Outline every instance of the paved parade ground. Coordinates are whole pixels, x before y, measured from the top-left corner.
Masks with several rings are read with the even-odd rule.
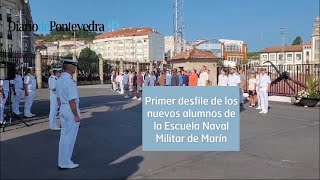
[[[81,166],[77,169],[61,171],[57,168],[58,147],[60,132],[48,130],[48,115],[49,109],[48,90],[42,89],[37,91],[37,97],[32,110],[37,116],[26,121],[33,126],[26,127],[21,124],[6,129],[7,131],[1,134],[1,179],[55,179],[122,178],[145,179],[162,179],[173,178],[177,179],[228,178],[291,178],[304,179],[308,178],[319,179],[319,108],[312,108],[298,107],[285,103],[271,102],[269,114],[258,114],[258,110],[247,107],[241,114],[241,139],[240,152],[142,152],[142,109],[140,101],[128,99],[102,86],[79,88],[82,119],[75,149],[73,161]]]

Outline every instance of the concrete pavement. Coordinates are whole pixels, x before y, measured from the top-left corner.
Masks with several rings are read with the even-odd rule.
[[[49,103],[47,99],[48,91],[42,89],[37,91],[37,98],[33,110],[37,117],[27,120],[34,125],[30,127],[19,125],[7,128],[7,132],[1,134],[1,179],[77,179],[100,178],[167,179],[189,179],[218,178],[222,179],[235,178],[279,178],[283,179],[292,178],[304,179],[308,178],[319,179],[319,108],[310,108],[298,107],[284,103],[270,103],[270,113],[266,115],[258,114],[257,110],[247,107],[241,114],[241,152],[142,152],[141,147],[141,127],[141,105],[139,101],[125,99],[120,95],[103,87],[95,88],[80,88],[81,103],[83,119],[74,152],[74,162],[81,164],[78,169],[63,171],[57,170],[57,159],[59,136],[59,132],[48,130],[48,119]]]

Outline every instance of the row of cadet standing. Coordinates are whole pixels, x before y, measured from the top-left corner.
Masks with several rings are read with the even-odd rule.
[[[31,108],[35,97],[36,91],[36,80],[34,72],[34,68],[28,68],[25,76],[22,75],[22,71],[20,69],[16,69],[15,78],[12,80],[0,80],[0,90],[1,88],[0,99],[1,103],[0,104],[0,124],[2,125],[5,121],[4,122],[5,114],[4,110],[5,108],[5,104],[7,103],[9,96],[10,91],[11,91],[12,103],[12,112],[18,115],[22,114],[20,111],[20,103],[23,97],[23,91],[24,93],[25,100],[24,109],[24,113],[23,113],[25,117],[33,117],[36,115],[31,112]]]
[[[268,109],[269,105],[268,100],[268,93],[270,90],[271,79],[270,78],[266,72],[266,68],[264,67],[258,68],[256,72],[252,70],[249,80],[247,81],[245,75],[244,77],[243,72],[240,68],[238,72],[236,67],[231,67],[231,70],[228,76],[226,74],[226,70],[222,69],[218,78],[218,86],[239,86],[240,88],[240,103],[243,104],[244,102],[244,96],[243,96],[245,85],[248,84],[249,95],[250,101],[250,107],[256,107],[256,103],[257,104],[257,108],[255,109],[262,110],[258,113],[262,113],[264,114],[268,113]]]

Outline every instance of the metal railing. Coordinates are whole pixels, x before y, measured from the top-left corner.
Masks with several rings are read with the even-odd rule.
[[[320,64],[296,64],[294,65],[275,65],[274,67],[270,65],[264,66],[267,70],[268,75],[269,75],[272,82],[275,82],[271,86],[269,94],[271,95],[288,96],[294,96],[300,91],[305,89],[294,81],[298,81],[303,84],[306,84],[309,77],[314,77],[320,79]],[[249,91],[248,90],[248,80],[250,79],[250,75],[252,71],[256,72],[258,68],[263,66],[245,65],[238,65],[236,69],[242,69],[246,80],[245,87],[245,92]],[[276,83],[276,79],[282,75],[277,73],[276,68],[282,73],[286,73],[294,82],[288,79],[286,83],[284,79]],[[220,66],[218,69],[218,76],[222,68],[226,70],[228,75],[230,68]],[[317,88],[320,90],[320,87]]]
[[[35,54],[26,53],[24,52],[22,53],[18,51],[7,51],[0,49],[0,61],[6,61],[15,63],[17,67],[25,69],[29,67],[34,67],[35,65]]]

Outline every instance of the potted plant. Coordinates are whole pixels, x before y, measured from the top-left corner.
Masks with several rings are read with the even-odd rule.
[[[306,88],[305,90],[300,91],[297,95],[298,104],[305,106],[312,107],[316,106],[320,100],[320,91],[316,89],[320,84],[320,80],[314,77],[309,77],[307,81]]]

